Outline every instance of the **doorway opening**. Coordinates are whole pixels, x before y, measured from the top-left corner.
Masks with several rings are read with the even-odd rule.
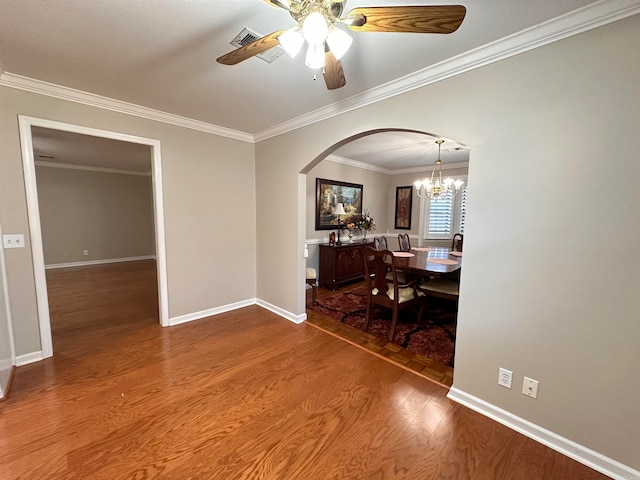
[[[77,134],[145,146],[150,150],[151,191],[153,208],[153,225],[155,249],[158,311],[159,323],[163,326],[168,326],[168,307],[163,203],[161,158],[159,141],[116,132],[91,128],[25,116],[19,116],[19,124],[30,234],[40,333],[42,358],[53,356],[53,346],[43,243],[41,218],[36,177],[36,164],[34,150],[34,129],[46,129],[73,134]],[[104,167],[93,165],[98,170]]]
[[[307,320],[316,327],[321,322],[324,330],[392,361],[405,368],[413,364],[415,372],[445,385],[452,384],[457,302],[446,299],[433,299],[427,308],[431,329],[428,333],[417,324],[398,344],[404,345],[404,350],[382,338],[387,334],[373,320],[367,332],[348,330],[344,326],[364,324],[366,300],[366,284],[354,269],[350,270],[351,277],[339,278],[341,266],[331,262],[330,258],[352,258],[347,255],[326,255],[330,231],[318,231],[317,224],[318,193],[316,187],[316,178],[362,184],[362,208],[375,220],[376,230],[367,232],[366,239],[370,244],[374,237],[385,237],[389,250],[399,250],[398,234],[409,234],[411,247],[433,247],[439,251],[429,252],[428,256],[444,255],[444,260],[460,221],[459,215],[454,213],[460,202],[451,202],[450,232],[434,237],[429,228],[430,200],[418,197],[413,188],[414,181],[431,175],[439,146],[436,140],[444,138],[431,133],[400,129],[386,129],[366,132],[342,140],[319,155],[300,172],[301,180],[300,203],[304,203],[306,221],[301,246],[306,246],[307,257],[303,260],[303,268],[315,268],[319,284],[318,293],[320,308],[307,308]],[[446,139],[442,149],[442,168],[445,175],[463,179],[466,187],[470,148],[452,139]],[[356,251],[364,236],[357,228],[352,231],[342,231],[342,241],[353,242]],[[318,319],[318,312],[333,313],[333,326]],[[403,203],[404,210],[399,210],[398,190],[412,197]],[[304,303],[309,307],[305,282],[300,282]],[[415,315],[408,309],[408,316],[402,329],[406,330]],[[416,350],[430,354],[427,359],[416,357],[411,353]],[[433,349],[412,347],[429,343],[442,345]],[[407,209],[409,214],[403,223],[398,220],[399,213],[406,214]],[[447,280],[459,283],[459,272]],[[383,326],[391,323],[388,319],[379,323]],[[327,268],[333,271],[327,277]]]

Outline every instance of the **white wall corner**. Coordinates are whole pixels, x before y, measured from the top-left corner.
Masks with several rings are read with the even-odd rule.
[[[448,398],[490,418],[542,444],[616,480],[625,480],[640,479],[640,471],[634,469],[606,456],[526,420],[483,400],[454,387],[452,387],[447,395]]]

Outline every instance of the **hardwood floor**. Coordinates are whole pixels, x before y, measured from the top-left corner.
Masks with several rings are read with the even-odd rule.
[[[0,478],[5,479],[274,479],[283,480],[370,479],[604,479],[602,475],[446,398],[446,389],[308,325],[296,325],[256,305],[170,328],[159,327],[155,301],[155,271],[149,262],[48,271],[55,353],[52,359],[17,368],[10,398],[0,406]]]
[[[311,325],[384,359],[398,366],[446,387],[451,387],[453,383],[453,368],[435,361],[368,333],[340,322],[320,313],[307,309],[307,322]],[[359,288],[364,282],[357,283],[344,286],[336,291],[321,287],[317,288],[317,298],[322,298],[334,294],[338,291],[347,291]],[[311,301],[311,289],[307,290],[307,306]]]

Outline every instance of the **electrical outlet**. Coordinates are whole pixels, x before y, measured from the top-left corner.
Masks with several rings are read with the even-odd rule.
[[[499,373],[498,384],[506,388],[511,389],[512,381],[512,372],[503,368],[499,368]]]
[[[84,249],[86,250],[83,250],[83,254],[84,256],[88,256],[89,254],[88,250]]]
[[[525,376],[524,378],[523,385],[522,394],[530,397],[536,399],[537,397],[539,383],[538,381]]]

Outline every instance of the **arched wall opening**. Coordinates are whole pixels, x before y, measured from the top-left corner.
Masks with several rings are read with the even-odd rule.
[[[326,174],[333,180],[364,184],[362,209],[369,212],[376,221],[377,230],[369,234],[369,240],[373,234],[386,235],[392,238],[399,233],[409,233],[416,245],[421,245],[426,232],[424,221],[427,202],[417,197],[412,187],[411,190],[413,206],[411,213],[409,225],[397,231],[394,217],[396,188],[400,183],[403,187],[412,186],[415,180],[430,175],[435,157],[420,153],[421,159],[407,167],[407,159],[398,160],[398,168],[381,168],[374,165],[364,165],[357,161],[343,163],[341,157],[333,158],[335,152],[355,141],[367,140],[388,132],[410,133],[404,141],[414,143],[421,150],[424,144],[435,145],[435,140],[442,137],[436,133],[406,128],[382,128],[363,131],[345,138],[326,148],[299,171],[298,192],[298,203],[300,210],[299,251],[304,251],[307,256],[300,261],[297,298],[300,311],[305,311],[307,285],[304,277],[306,267],[314,267],[319,276],[319,244],[328,242],[329,230],[318,231],[315,227],[316,192],[315,188],[316,177],[324,178],[327,171],[337,172]],[[455,177],[467,181],[469,150],[467,146],[453,139],[447,139],[452,145],[465,147],[466,163],[457,162],[447,166]],[[323,168],[327,159],[335,168]],[[450,240],[440,240],[441,246],[448,246]],[[407,150],[402,145],[398,145],[398,150]],[[443,163],[447,162],[443,154]],[[354,178],[354,171],[358,172]]]

